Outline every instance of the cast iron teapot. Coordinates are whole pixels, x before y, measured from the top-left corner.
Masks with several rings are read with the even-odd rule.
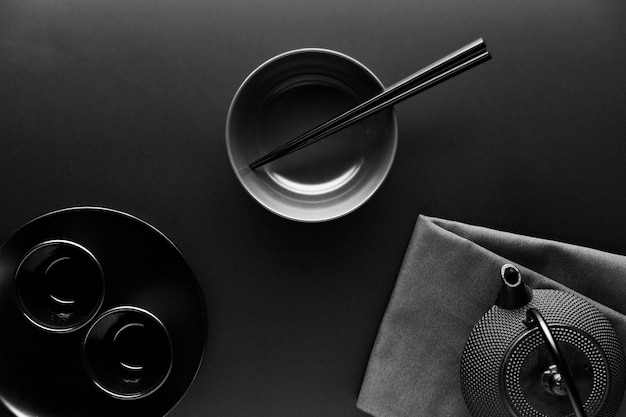
[[[595,307],[580,297],[565,291],[544,289],[532,290],[524,283],[519,269],[509,263],[501,268],[501,288],[494,305],[474,326],[464,348],[460,370],[463,396],[473,417],[509,416],[520,417],[563,417],[567,416],[586,417],[604,417],[615,416],[620,406],[626,384],[626,360],[621,342],[607,318]]]

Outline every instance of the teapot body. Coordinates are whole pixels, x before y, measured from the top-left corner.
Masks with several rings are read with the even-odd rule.
[[[466,343],[461,362],[461,381],[464,398],[471,414],[475,417],[507,416],[522,417],[552,417],[573,415],[570,401],[554,365],[552,357],[539,329],[528,327],[525,323],[527,309],[534,308],[542,313],[567,363],[587,416],[609,417],[616,415],[621,403],[626,383],[626,361],[622,345],[608,319],[595,307],[580,297],[567,292],[555,290],[533,290],[525,305],[507,308],[495,305],[476,323]]]

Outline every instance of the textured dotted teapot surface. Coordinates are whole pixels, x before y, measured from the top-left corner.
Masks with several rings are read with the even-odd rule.
[[[554,290],[534,290],[531,303],[523,307],[509,310],[494,306],[475,325],[466,343],[461,363],[461,378],[463,394],[471,414],[477,417],[504,416],[537,417],[570,416],[574,415],[567,396],[559,396],[548,393],[542,381],[542,376],[552,361],[538,328],[528,329],[524,323],[527,309],[533,307],[541,312],[549,326],[568,364],[571,373],[576,375],[575,384],[581,396],[584,408],[588,416],[608,417],[616,414],[621,403],[626,381],[625,357],[622,345],[610,323],[595,307],[579,297],[566,292]]]

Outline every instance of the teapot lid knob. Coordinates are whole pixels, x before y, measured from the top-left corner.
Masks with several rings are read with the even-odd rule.
[[[507,263],[502,266],[501,271],[501,287],[495,303],[498,307],[509,310],[517,309],[526,305],[532,300],[532,291],[524,282],[520,271],[516,266]]]

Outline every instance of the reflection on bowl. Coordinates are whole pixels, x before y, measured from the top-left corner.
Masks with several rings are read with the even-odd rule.
[[[271,212],[293,220],[312,222],[328,220],[342,216],[358,208],[374,194],[384,180],[393,162],[397,144],[397,129],[395,115],[392,109],[385,110],[310,146],[254,170],[246,168],[250,162],[303,132],[351,108],[381,91],[383,86],[373,73],[360,63],[341,53],[324,49],[301,49],[282,54],[264,63],[249,75],[236,93],[229,110],[226,129],[226,143],[231,164],[238,179],[252,197]]]
[[[83,346],[83,361],[85,368],[95,385],[108,395],[117,399],[130,400],[146,397],[160,388],[166,380],[172,368],[173,358],[171,340],[166,328],[158,318],[144,309],[132,306],[120,306],[107,311],[97,319],[87,333]]]
[[[333,178],[325,182],[311,184],[301,183],[291,180],[275,172],[270,172],[269,175],[272,180],[288,191],[298,194],[307,196],[318,196],[335,192],[347,186],[357,174],[362,165],[361,163],[354,166],[336,178]]]
[[[42,243],[30,250],[20,263],[15,276],[14,285],[16,298],[23,313],[32,323],[47,331],[63,333],[77,330],[89,322],[96,314],[102,304],[104,295],[104,276],[99,263],[92,253],[79,244],[65,240],[51,240]]]

